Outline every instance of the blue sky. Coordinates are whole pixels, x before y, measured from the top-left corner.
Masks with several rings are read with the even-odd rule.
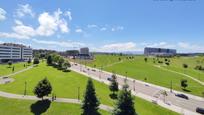
[[[61,51],[71,49],[76,49],[87,46],[93,51],[105,51],[109,52],[134,51],[141,52],[145,46],[151,47],[176,48],[180,52],[204,52],[204,1],[202,0],[119,0],[79,0],[81,1],[73,0],[54,0],[49,2],[40,0],[14,0],[11,2],[4,0],[0,0],[0,43],[6,42],[19,43],[29,45],[34,48],[52,49]]]

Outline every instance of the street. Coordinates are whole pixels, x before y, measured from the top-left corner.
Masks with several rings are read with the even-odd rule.
[[[196,108],[199,107],[204,107],[204,99],[194,96],[190,96],[187,94],[189,97],[189,100],[188,100],[175,96],[176,95],[174,94],[179,92],[177,91],[170,92],[170,89],[159,87],[161,86],[156,86],[152,84],[132,79],[125,76],[117,75],[116,73],[117,79],[117,81],[121,87],[123,85],[125,80],[127,81],[125,82],[129,85],[129,89],[132,90],[132,94],[140,97],[144,99],[160,105],[173,111],[187,115],[190,115],[197,114],[196,112]],[[107,78],[110,78],[112,74],[112,73],[107,72],[97,69],[89,67],[83,65],[77,64],[72,63],[72,65],[71,69],[77,72],[90,76],[94,77],[97,80],[105,82],[108,82]],[[163,94],[164,91],[168,94],[166,95]],[[181,94],[185,94],[186,96],[185,92]]]

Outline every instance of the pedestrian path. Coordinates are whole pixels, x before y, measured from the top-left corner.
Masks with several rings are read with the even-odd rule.
[[[35,66],[33,65],[32,65],[28,67],[19,71],[13,73],[3,76],[4,77],[10,77],[23,72],[33,68]]]
[[[158,65],[156,65],[154,66],[163,70],[167,71],[178,74],[184,76],[185,76],[191,79],[204,86],[204,82],[201,81],[189,75],[179,72],[168,69],[162,67]]]
[[[9,93],[1,91],[0,92],[0,96],[2,97],[15,99],[28,100],[41,100],[41,99],[34,96],[28,95],[24,96],[24,95]],[[77,99],[63,98],[56,98],[55,102],[71,103],[76,104],[81,104],[81,101]],[[100,109],[111,112],[113,109],[113,107],[101,104],[99,107]],[[52,100],[52,98],[50,97],[46,97],[43,99],[47,99]]]

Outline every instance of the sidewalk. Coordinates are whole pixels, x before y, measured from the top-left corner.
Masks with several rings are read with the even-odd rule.
[[[15,99],[28,100],[41,100],[41,99],[34,96],[26,95],[27,96],[22,95],[9,93],[1,91],[0,92],[0,96],[2,97]],[[81,104],[81,101],[76,99],[64,98],[55,98],[57,99],[53,102],[57,102],[70,103],[77,104]],[[110,111],[109,112],[113,110],[113,107],[112,107],[105,105],[102,104],[98,107],[101,109],[106,111]],[[46,97],[43,99],[47,99],[52,100],[51,97]]]

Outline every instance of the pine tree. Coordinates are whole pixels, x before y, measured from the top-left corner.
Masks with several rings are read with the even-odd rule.
[[[50,65],[51,65],[53,60],[52,61],[52,56],[50,54],[47,59],[47,64]]]
[[[117,102],[116,101],[116,105],[113,111],[112,115],[137,115],[137,113],[135,111],[134,104],[134,100],[131,94],[131,91],[129,90],[128,89],[127,83],[126,85],[124,85],[123,89],[120,91]]]
[[[82,114],[83,115],[99,115],[98,110],[97,112],[98,108],[98,107],[100,104],[99,100],[97,99],[95,90],[94,85],[92,81],[92,79],[89,79],[87,83],[86,89],[84,97],[83,103],[81,108],[83,109]]]
[[[42,101],[44,96],[48,96],[52,91],[52,87],[50,83],[47,79],[47,78],[42,79],[44,80],[39,81],[39,82],[35,88],[33,92],[34,92],[34,93],[38,98],[42,98]]]
[[[114,93],[117,92],[119,90],[118,85],[116,78],[116,76],[114,73],[112,76],[111,82],[109,88],[111,92],[112,90],[112,94],[110,95],[112,99],[113,97],[113,99],[117,98],[117,95]]]

